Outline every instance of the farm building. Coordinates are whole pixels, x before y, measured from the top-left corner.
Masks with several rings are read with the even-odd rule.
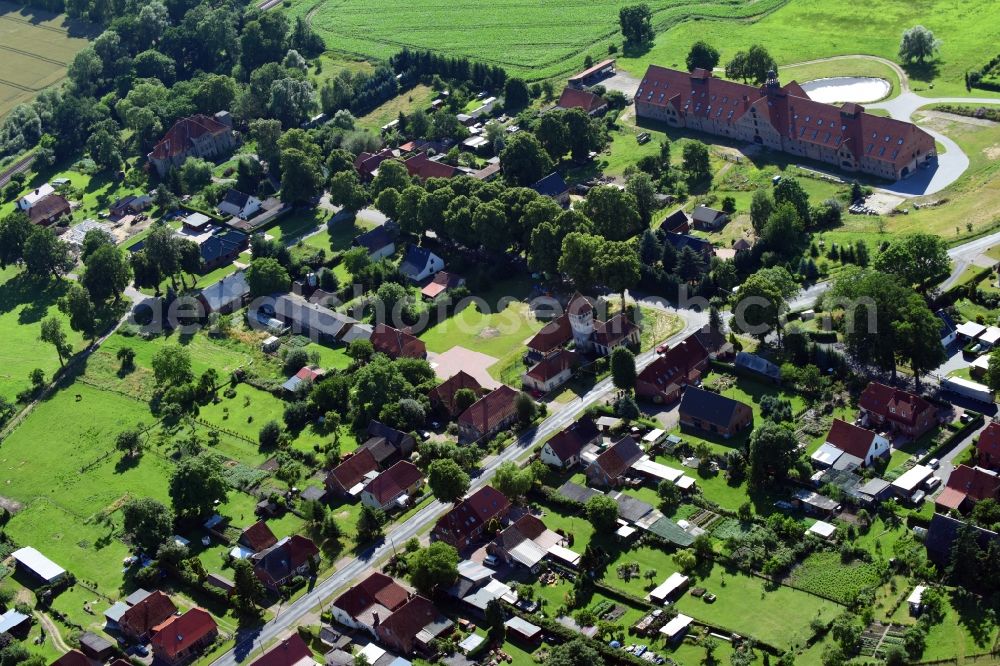
[[[569,85],[576,88],[581,88],[586,86],[593,85],[606,78],[615,74],[616,68],[614,59],[608,59],[603,61],[599,62],[572,76],[568,80]]]
[[[211,117],[199,114],[178,120],[154,147],[147,157],[162,179],[170,170],[181,165],[189,157],[210,158],[219,156],[229,152],[236,146],[236,139],[232,129],[232,119],[228,112],[220,111]]]
[[[749,428],[753,421],[753,413],[750,407],[743,403],[697,387],[689,386],[684,392],[679,408],[680,426],[719,435],[725,438],[729,438]]]
[[[935,144],[932,136],[912,123],[866,113],[862,105],[851,103],[838,106],[812,101],[796,82],[781,85],[775,72],[770,72],[766,84],[758,87],[720,79],[702,68],[687,72],[650,65],[635,94],[636,117],[761,145],[775,150],[832,164],[846,171],[866,173],[891,180],[906,178],[935,155]]]
[[[36,579],[45,584],[52,584],[64,578],[66,574],[66,570],[54,563],[33,547],[28,546],[15,551],[12,554],[18,569],[26,572]]]

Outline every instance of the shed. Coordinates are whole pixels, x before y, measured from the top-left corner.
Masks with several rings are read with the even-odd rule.
[[[923,585],[917,585],[913,590],[907,599],[910,614],[915,616],[920,614],[922,607],[922,596],[927,587]]]
[[[468,654],[474,651],[485,642],[485,637],[474,633],[468,636],[459,643],[458,646],[459,650],[465,654]]]
[[[519,617],[514,616],[507,620],[504,625],[507,630],[508,635],[512,634],[517,638],[530,642],[537,642],[541,640],[542,629],[539,627]]]
[[[117,601],[109,609],[105,611],[104,616],[108,624],[113,626],[117,625],[121,617],[130,607],[129,605],[122,601]]]
[[[825,540],[828,540],[832,538],[836,532],[836,527],[833,525],[824,521],[818,520],[808,529],[808,532],[817,536]]]
[[[264,353],[271,353],[277,351],[280,345],[280,339],[273,335],[266,338],[261,344],[261,348]]]
[[[5,633],[16,633],[18,627],[20,627],[26,622],[30,620],[29,616],[21,613],[12,608],[8,610],[0,616],[0,634]]]
[[[65,576],[66,570],[54,563],[33,547],[28,546],[15,551],[12,555],[18,566],[46,584],[54,583]]]
[[[899,496],[905,499],[911,499],[919,488],[929,477],[933,475],[933,471],[930,467],[922,465],[917,465],[905,472],[891,484],[893,491]]]
[[[665,636],[671,642],[677,641],[683,637],[692,623],[694,619],[684,614],[679,614],[668,622],[661,628],[659,633]]]
[[[672,597],[686,588],[689,582],[689,577],[679,573],[675,572],[668,577],[665,582],[660,585],[650,592],[648,596],[650,600],[661,605],[665,603]]]
[[[549,547],[547,554],[552,558],[557,560],[562,563],[574,568],[578,565],[581,559],[581,555],[569,549],[559,545],[554,545]]]
[[[90,632],[84,632],[79,636],[80,650],[88,657],[102,661],[106,660],[114,651],[114,645],[109,641],[97,634]]]

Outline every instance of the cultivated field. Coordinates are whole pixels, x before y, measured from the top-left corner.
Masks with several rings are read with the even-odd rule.
[[[362,56],[384,58],[407,46],[458,56],[464,56],[504,66],[512,73],[538,80],[568,73],[582,67],[584,53],[606,56],[608,44],[621,42],[618,23],[618,9],[630,3],[624,0],[560,0],[542,3],[534,0],[502,0],[497,2],[418,0],[402,4],[388,0],[295,0],[289,14],[307,16],[331,49]],[[686,0],[651,0],[657,30],[696,18],[721,18],[744,19],[758,17],[784,4],[785,0],[717,0],[705,2]]]
[[[87,38],[93,36],[85,25],[71,21],[64,16],[33,9],[23,9],[17,5],[0,0],[0,118],[19,104],[31,101],[39,91],[58,82],[65,77],[67,68],[76,53],[87,44]]]

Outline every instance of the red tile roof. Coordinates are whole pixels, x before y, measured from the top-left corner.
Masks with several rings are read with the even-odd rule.
[[[568,302],[566,308],[566,312],[571,315],[582,315],[588,312],[593,312],[594,308],[593,303],[587,298],[578,292],[575,292]]]
[[[149,156],[153,159],[168,159],[186,152],[191,146],[192,139],[208,134],[218,135],[230,131],[230,128],[213,118],[202,114],[197,114],[192,116],[178,120],[156,145]]]
[[[367,473],[378,470],[378,465],[371,451],[367,448],[359,448],[330,472],[327,478],[328,485],[339,485],[344,491],[348,491],[363,480]],[[332,484],[333,480],[337,483]]]
[[[572,350],[560,350],[546,357],[529,369],[526,375],[536,381],[545,382],[555,377],[564,371],[573,367],[577,362],[578,356],[576,352]]]
[[[526,514],[497,534],[494,543],[508,552],[528,539],[532,541],[547,531],[546,524],[532,514]]]
[[[142,636],[146,634],[156,626],[177,612],[177,608],[169,597],[161,591],[156,590],[123,613],[119,620],[119,625],[135,636]]]
[[[519,393],[505,384],[501,386],[479,400],[459,416],[457,423],[475,428],[479,433],[487,433],[491,432],[514,414],[516,410],[515,403]]]
[[[251,664],[251,666],[294,666],[306,660],[313,660],[312,652],[297,632],[280,642]]]
[[[454,402],[456,393],[463,389],[470,389],[480,397],[484,391],[478,380],[464,371],[460,371],[450,378],[430,391],[428,395],[432,405],[437,404],[445,408],[449,414],[454,414],[456,410]]]
[[[615,315],[610,319],[605,322],[597,321],[594,322],[594,338],[597,343],[603,346],[612,346],[627,338],[639,328],[623,313],[620,313]]]
[[[92,661],[79,650],[73,649],[62,655],[50,664],[50,666],[93,666],[97,662]]]
[[[384,505],[418,482],[422,477],[420,470],[414,465],[407,461],[399,461],[385,471],[380,474],[365,487],[365,491],[371,494],[380,505]]]
[[[71,211],[71,207],[67,199],[57,194],[51,194],[44,197],[37,202],[28,210],[27,214],[30,222],[43,225],[62,215],[67,214]]]
[[[696,368],[708,361],[709,353],[694,334],[668,349],[637,375],[637,393],[650,397],[658,393],[669,393],[699,379],[702,373]]]
[[[408,653],[413,648],[416,637],[427,626],[438,621],[442,614],[430,600],[418,595],[414,597],[384,620],[377,629],[379,636],[396,648]]]
[[[189,648],[217,632],[217,624],[210,614],[201,608],[195,607],[179,616],[174,616],[154,628],[155,633],[151,641],[153,649],[155,655],[168,660],[172,660]]]
[[[444,271],[440,271],[432,277],[431,282],[421,289],[421,294],[429,298],[433,298],[445,291],[456,288],[464,283],[464,279],[462,276]]]
[[[593,420],[585,417],[569,426],[552,437],[546,444],[560,460],[564,462],[573,457],[579,456],[585,445],[596,440],[599,436],[599,432]]]
[[[865,157],[901,167],[909,162],[916,151],[933,150],[933,137],[911,123],[869,114],[858,104],[847,104],[839,107],[810,100],[796,82],[774,89],[752,86],[716,78],[708,71],[697,69],[691,73],[650,65],[634,97],[638,103],[662,107],[673,106],[678,113],[722,125],[731,125],[752,108],[785,137],[836,150],[845,145],[858,160]]]
[[[379,572],[375,572],[340,595],[332,604],[336,607],[341,609],[351,617],[355,618],[376,603],[392,611],[397,609],[409,599],[409,593],[391,578]]]
[[[557,106],[564,109],[579,108],[589,114],[607,106],[607,102],[600,96],[590,92],[569,87],[566,87],[563,91],[557,104]]]
[[[1000,424],[991,421],[981,433],[977,445],[980,466],[993,468],[1000,468]]]
[[[563,314],[548,323],[527,342],[527,348],[545,354],[572,341],[572,330],[568,315]]]
[[[615,59],[606,59],[570,77],[569,80],[572,81],[582,80],[598,72],[615,63]]]
[[[608,478],[612,480],[619,478],[638,460],[642,457],[643,453],[636,441],[630,436],[626,436],[598,456],[593,464],[603,471]]]
[[[244,529],[240,537],[240,541],[255,552],[259,552],[272,546],[277,543],[277,538],[267,524],[263,521],[259,521]]]
[[[295,375],[298,379],[305,381],[314,381],[325,375],[325,371],[319,368],[315,368],[310,366],[305,366],[298,371]]]
[[[836,418],[835,417],[828,435],[826,441],[832,444],[842,451],[862,460],[866,460],[876,433]]]
[[[430,160],[425,152],[421,152],[407,159],[404,163],[410,175],[418,178],[422,180],[426,180],[430,178],[451,178],[459,173],[457,168],[451,166],[438,161]]]
[[[371,337],[372,344],[376,352],[384,353],[393,359],[402,357],[415,358],[424,358],[426,354],[426,346],[424,342],[407,332],[379,323],[376,327]]]
[[[354,165],[357,171],[364,175],[369,176],[378,169],[379,165],[384,161],[394,156],[392,150],[385,148],[374,154],[366,152],[361,153],[355,158]]]
[[[446,532],[450,536],[452,541],[459,541],[470,536],[477,530],[492,519],[501,517],[506,514],[510,507],[510,502],[501,492],[487,485],[460,502],[454,508],[439,519],[434,530]]]
[[[960,465],[952,471],[946,486],[962,493],[974,501],[990,498],[996,499],[1000,493],[1000,477],[983,469],[971,467],[964,465]]]
[[[927,410],[934,410],[933,406],[921,397],[900,389],[896,389],[877,382],[871,382],[862,394],[859,400],[859,407],[890,420],[914,426],[920,414]]]

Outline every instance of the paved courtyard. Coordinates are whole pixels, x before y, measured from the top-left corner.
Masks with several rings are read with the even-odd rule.
[[[442,380],[446,380],[463,370],[468,374],[474,377],[483,387],[491,389],[498,388],[502,384],[491,377],[487,369],[498,361],[495,357],[460,346],[456,346],[446,352],[436,354],[432,352],[428,352],[428,360],[437,377]]]

